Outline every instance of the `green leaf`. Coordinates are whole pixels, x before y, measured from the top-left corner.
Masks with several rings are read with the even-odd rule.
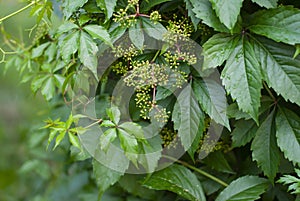
[[[75,24],[71,22],[67,22],[69,21],[65,22],[61,25],[59,26],[57,31],[56,33],[60,35],[60,34],[69,32],[70,31],[74,29],[78,29],[79,27]]]
[[[193,4],[192,6],[191,0],[184,0],[184,1],[186,4],[186,8],[188,11],[188,16],[190,17],[194,27],[194,30],[197,30],[197,27],[200,21],[201,21],[200,19],[196,17],[196,15],[192,9],[193,9]]]
[[[190,1],[194,8],[193,11],[196,15],[196,17],[200,19],[207,25],[213,28],[214,28],[214,30],[221,32],[230,32],[226,27],[225,25],[221,23],[215,12],[212,8],[212,5],[210,1],[208,0],[190,0]]]
[[[97,25],[88,25],[82,28],[89,33],[94,39],[99,39],[112,47],[113,46],[112,44],[112,40],[111,42],[110,36],[106,29],[104,27]]]
[[[232,174],[236,174],[235,173],[232,169],[227,161],[223,152],[221,151],[213,151],[215,152],[211,152],[208,156],[203,159],[203,162],[213,169],[218,171],[221,172]]]
[[[253,160],[257,161],[258,166],[262,169],[265,175],[273,182],[274,179],[278,170],[278,168],[280,161],[280,152],[278,147],[276,143],[275,129],[274,116],[275,111],[273,108],[273,110],[265,120],[260,126],[257,131],[255,135],[254,139],[251,145],[252,154]]]
[[[254,2],[263,7],[268,8],[276,8],[277,6],[277,4],[278,0],[252,0],[252,2]]]
[[[250,41],[246,40],[245,36],[243,36],[234,50],[227,61],[224,69],[221,76],[227,92],[231,94],[232,98],[235,99],[240,109],[241,110],[247,113],[258,123],[258,109],[260,105],[260,100],[262,84],[262,77],[259,64],[256,57],[253,47]]]
[[[295,45],[296,43],[300,43],[300,20],[299,22],[300,14],[300,10],[291,6],[280,6],[280,7],[272,9],[265,10],[261,10],[253,14],[252,19],[250,23],[251,25],[247,28],[251,31],[257,34],[265,36],[278,42],[283,42],[288,44]]]
[[[53,97],[55,93],[55,83],[53,77],[49,77],[44,83],[42,88],[41,91],[42,95],[44,96],[47,101],[48,101],[53,98]]]
[[[61,52],[63,60],[67,62],[69,62],[71,55],[76,53],[79,47],[78,48],[80,33],[79,31],[74,31],[76,32],[71,33],[65,37],[60,47]]]
[[[44,51],[50,44],[50,42],[45,42],[47,43],[43,43],[43,44],[38,46],[32,50],[32,58],[36,58],[42,55]]]
[[[80,37],[80,41],[79,54],[79,58],[80,60],[83,64],[86,67],[93,73],[96,78],[97,76],[97,58],[96,53],[98,52],[98,48],[96,44],[93,40],[87,33],[83,32],[81,32]]]
[[[96,182],[97,184],[101,195],[112,185],[116,183],[121,177],[125,173],[121,173],[111,169],[105,166],[96,160],[93,160],[93,173],[96,179]]]
[[[200,201],[204,201],[206,200],[201,184],[198,180],[195,174],[193,174],[190,170],[183,166],[179,165],[173,165],[160,171],[153,173],[150,178],[145,181],[144,186],[145,186],[151,189],[160,190],[167,190],[176,193],[182,197],[189,200]]]
[[[139,20],[137,20],[137,22],[129,28],[129,37],[132,43],[139,49],[143,49],[144,41],[144,33],[142,28],[141,27],[141,21]]]
[[[201,80],[194,79],[193,83],[192,84],[193,90],[195,94],[196,99],[198,100],[202,108],[215,122],[225,126],[229,130],[231,130],[228,118],[226,114],[227,102],[225,91],[222,86],[215,81],[211,79],[207,79]]]
[[[157,135],[151,138],[147,138],[147,143],[140,143],[142,144],[140,147],[141,150],[139,156],[139,162],[145,169],[148,173],[153,172],[154,172],[157,167],[159,161],[161,157],[162,151],[162,145],[161,147],[162,141],[159,135]],[[150,134],[153,135],[153,133]]]
[[[123,129],[128,133],[134,136],[138,139],[144,139],[145,137],[144,138],[144,133],[142,127],[136,123],[132,122],[125,122],[118,126],[118,127]]]
[[[68,132],[69,140],[71,144],[81,150],[81,145],[77,136],[74,136],[76,135],[70,132]]]
[[[73,12],[77,11],[77,9],[81,7],[86,3],[89,1],[87,0],[75,0],[77,1],[71,0],[65,0],[63,4],[64,9],[63,10],[64,16],[65,14],[66,19],[69,19],[73,13]]]
[[[104,120],[101,122],[101,126],[106,127],[115,127],[116,126],[112,121],[108,120]]]
[[[147,1],[142,1],[141,6],[140,4],[141,10],[142,12],[146,12],[148,11],[153,7],[162,3],[167,2],[172,0],[148,0],[150,1],[145,0]]]
[[[260,178],[256,176],[243,176],[245,177],[240,177],[232,182],[231,181],[230,185],[223,190],[216,199],[216,201],[239,201],[237,200],[244,201],[251,201],[256,200],[260,198],[260,194],[262,194],[269,185],[266,179]]]
[[[231,145],[234,147],[238,147],[243,146],[250,142],[254,137],[258,128],[258,127],[255,121],[251,120],[240,120],[235,123],[235,129],[231,132],[233,144]]]
[[[117,108],[119,107],[113,106],[111,108],[107,108],[106,112],[111,121],[113,121],[113,123],[117,125],[119,123],[121,115],[120,110]]]
[[[211,68],[215,68],[222,65],[223,64],[225,60],[227,60],[234,49],[237,45],[239,40],[239,36],[238,38],[237,35],[232,35],[224,33],[220,33],[213,35],[209,40],[205,42],[203,46],[203,50],[202,54],[204,57],[203,69],[205,70]]]
[[[55,141],[55,145],[53,149],[54,151],[56,148],[61,142],[63,140],[66,133],[66,131],[64,130],[60,132],[57,136]]]
[[[300,59],[293,59],[294,48],[291,46],[274,42],[265,38],[258,38],[255,40],[253,40],[254,49],[256,54],[256,58],[260,60],[259,61],[261,66],[263,76],[267,83],[269,87],[271,87],[279,94],[283,96],[285,100],[289,100],[299,105],[300,105]]]
[[[117,0],[96,0],[98,7],[99,7],[104,10],[106,18],[106,22],[107,21],[112,17],[115,7],[117,3]]]
[[[222,22],[228,29],[232,30],[234,27],[237,21],[240,10],[242,6],[243,0],[231,0],[230,3],[225,0],[210,0],[210,1],[212,4],[213,9],[215,10],[217,15],[219,18],[220,22]]]
[[[278,145],[286,158],[291,161],[300,165],[300,118],[298,115],[291,111],[285,108],[280,108],[276,116],[276,133],[277,141]]]
[[[112,128],[107,130],[100,136],[100,140],[99,144],[101,148],[104,152],[108,152],[106,151],[108,150],[110,145],[117,137],[117,130],[114,128]]]
[[[154,24],[150,19],[144,17],[140,19],[142,20],[142,25],[143,27],[145,32],[151,37],[158,40],[162,40],[164,36],[167,32],[167,30],[162,24],[158,22]]]
[[[204,114],[200,108],[198,103],[194,96],[194,94],[191,85],[187,85],[181,92],[177,98],[177,101],[174,107],[173,113],[172,116],[172,120],[174,123],[174,129],[178,131],[178,135],[185,150],[188,150],[192,144],[199,130],[203,132],[205,127],[204,124],[205,115]]]
[[[295,46],[296,50],[293,57],[295,59],[300,53],[300,44],[296,44]]]
[[[138,149],[138,143],[136,139],[131,135],[125,131],[121,129],[118,129],[119,138],[120,140],[121,146],[125,153],[125,154],[130,161],[132,161],[137,167]]]

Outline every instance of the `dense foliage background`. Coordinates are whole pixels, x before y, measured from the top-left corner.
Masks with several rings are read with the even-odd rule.
[[[300,57],[300,3],[296,1],[281,0],[234,0],[229,3],[224,0],[84,0],[70,1],[38,0],[28,2],[18,10],[18,6],[0,1],[1,5],[1,72],[6,73],[1,82],[1,145],[0,149],[4,163],[0,163],[0,200],[214,200],[299,200],[300,186]],[[87,151],[88,147],[83,142],[92,127],[99,129],[100,135],[96,139],[93,157]],[[124,100],[114,94],[121,82],[124,89],[130,88],[133,94],[130,98],[128,108],[123,107]],[[14,21],[18,14],[29,15],[35,20],[27,25],[20,21]],[[118,172],[105,166],[96,159],[100,156],[110,155],[109,167],[118,167]],[[224,127],[220,136],[212,136],[216,133],[210,129],[215,124]],[[23,34],[16,34],[14,24],[23,23]],[[179,159],[171,156],[178,149],[184,153]],[[113,56],[106,69],[101,68],[107,61],[107,55]],[[173,164],[158,171],[153,170],[168,162]],[[92,107],[95,102],[96,114],[92,115],[88,108]],[[144,174],[130,174],[129,170],[142,171]],[[119,147],[122,153],[113,152],[112,146]],[[19,79],[5,79],[18,73]],[[123,155],[122,161],[111,156]],[[7,15],[12,7],[16,13]],[[147,48],[156,43],[157,49]],[[154,150],[160,154],[151,155]]]

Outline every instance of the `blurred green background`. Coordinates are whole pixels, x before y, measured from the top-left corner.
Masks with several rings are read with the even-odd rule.
[[[40,153],[33,153],[38,152],[31,147],[38,147],[33,143],[40,143],[39,139],[45,138],[46,134],[42,131],[38,133],[38,128],[42,126],[42,120],[47,118],[49,108],[46,102],[39,96],[32,95],[29,85],[20,83],[20,77],[15,68],[9,68],[5,74],[4,69],[5,63],[1,63],[0,66],[0,201],[20,200],[24,200],[38,188],[39,183],[34,184],[31,178],[37,176],[28,172],[24,173],[24,164],[34,158],[34,154],[52,154],[40,145]],[[35,23],[35,19],[29,17],[29,9],[3,22],[2,25],[8,33],[17,38],[20,39],[19,43],[30,44],[29,32],[25,30],[32,28]],[[27,4],[13,0],[6,1],[0,0],[0,18],[17,10]],[[0,47],[6,50],[10,50],[4,43],[1,32]],[[29,137],[36,134],[34,139]],[[0,53],[0,59],[4,56]],[[23,170],[19,170],[22,166]]]

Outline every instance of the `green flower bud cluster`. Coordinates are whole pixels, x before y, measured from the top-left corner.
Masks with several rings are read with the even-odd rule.
[[[124,48],[120,45],[116,46],[112,51],[114,53],[115,57],[119,58],[122,57],[127,61],[131,61],[133,57],[134,57],[142,53],[142,51],[138,49],[132,44],[130,44],[130,46],[128,48]]]
[[[165,52],[164,55],[165,59],[170,65],[172,67],[176,69],[180,64],[180,62],[185,62],[189,65],[193,65],[196,64],[197,60],[197,57],[189,52],[185,52],[177,50],[173,53],[170,51]]]
[[[128,6],[133,7],[138,5],[139,4],[139,0],[128,0]]]
[[[151,90],[150,87],[146,86],[136,91],[136,97],[135,99],[136,105],[140,110],[140,116],[144,119],[149,119],[149,111],[150,111],[153,104],[150,94]]]
[[[121,23],[119,24],[123,27],[127,27],[128,28],[137,22],[136,16],[134,15],[128,15],[127,11],[129,7],[125,8],[127,9],[121,9],[117,11],[114,15],[114,19],[112,19],[116,22]]]
[[[177,145],[178,141],[177,132],[167,127],[164,127],[160,132],[160,136],[163,142],[163,145],[162,143],[163,148],[168,148],[168,149],[172,147],[175,148]]]
[[[128,70],[127,66],[122,63],[124,62],[119,61],[121,62],[119,62],[112,66],[112,71],[119,75],[125,75],[128,71]]]
[[[132,86],[136,88],[137,90],[144,87],[145,86],[151,86],[153,89],[155,86],[162,85],[166,85],[168,81],[168,77],[169,77],[167,70],[166,72],[166,67],[155,63],[151,63],[147,60],[148,61],[132,61],[131,66],[132,70],[129,71],[125,76],[124,81],[127,85],[128,86]]]
[[[158,105],[153,104],[151,109],[150,112],[155,120],[158,122],[163,123],[167,123],[169,118],[170,113],[171,115],[170,111],[167,111],[166,108],[164,108]]]
[[[42,21],[36,28],[35,34],[33,39],[32,42],[34,44],[39,43],[37,42],[41,39],[48,33],[49,29],[48,25],[44,22]]]
[[[150,15],[150,20],[153,21],[154,24],[161,20],[161,16],[158,11],[153,11]]]
[[[204,36],[211,36],[213,33],[213,29],[208,26],[207,25],[203,23],[199,23],[198,26],[198,30],[202,31],[201,32],[201,35]]]
[[[134,8],[139,4],[139,0],[128,0],[128,3],[126,8],[124,9],[119,9],[114,15],[114,21],[120,23],[121,26],[129,28],[131,26],[137,22],[136,15],[134,14],[128,14],[128,10],[129,12],[130,8]]]

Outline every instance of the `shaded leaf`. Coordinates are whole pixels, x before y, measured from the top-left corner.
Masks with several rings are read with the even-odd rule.
[[[154,24],[150,19],[143,17],[142,20],[142,25],[143,27],[145,32],[151,37],[158,40],[162,40],[164,35],[167,33],[167,29],[160,23],[158,22]]]
[[[201,109],[200,108],[198,103],[194,96],[194,94],[191,85],[187,85],[181,92],[178,97],[177,100],[176,104],[175,104],[172,116],[172,120],[174,123],[174,129],[178,131],[178,135],[185,150],[188,150],[192,144],[199,130],[203,132],[204,130],[204,120],[205,116]]]
[[[243,146],[250,142],[254,137],[258,128],[258,127],[255,121],[251,120],[240,120],[235,123],[235,129],[231,132],[233,144],[231,145],[234,147],[238,147]]]
[[[148,0],[150,1],[142,1],[141,6],[140,4],[141,10],[142,12],[146,12],[148,11],[153,7],[162,3],[167,2],[172,0],[150,0],[152,1]]]
[[[222,86],[215,81],[211,79],[197,80],[195,79],[192,84],[193,90],[195,94],[196,99],[198,100],[202,108],[215,122],[225,126],[228,130],[232,129],[230,127],[228,118],[226,114],[227,102],[225,91]]]
[[[273,110],[260,126],[257,131],[255,135],[254,139],[251,145],[252,154],[253,160],[257,161],[258,166],[262,169],[265,175],[273,182],[274,179],[278,170],[278,168],[280,161],[280,152],[276,142],[275,130],[274,127],[275,125],[273,119],[274,121],[274,116],[275,110]]]
[[[141,22],[142,21],[138,20],[137,21],[134,25],[129,28],[129,37],[131,41],[138,49],[142,49],[144,44],[144,33],[142,28],[141,27]]]
[[[160,190],[167,190],[176,193],[182,197],[189,200],[202,201],[206,200],[202,187],[195,174],[194,174],[188,169],[183,166],[179,165],[173,165],[160,171],[153,173],[150,178],[145,181],[144,186],[151,189]]]
[[[96,160],[93,160],[93,173],[95,177],[96,181],[97,184],[101,195],[112,185],[116,183],[121,177],[125,173],[121,173],[111,169],[105,166]]]
[[[300,117],[293,112],[285,108],[280,108],[276,116],[276,133],[277,141],[278,145],[286,158],[292,162],[300,164]]]
[[[260,194],[262,194],[269,185],[266,179],[260,178],[256,176],[245,176],[237,179],[230,183],[230,185],[223,190],[216,199],[216,201],[239,201],[237,200],[244,201],[251,201],[256,200],[260,198]]]
[[[215,151],[211,153],[205,158],[204,158],[203,162],[209,166],[210,167],[220,172],[228,173],[231,174],[235,174],[235,173],[230,166],[225,157],[223,152],[221,151]]]

